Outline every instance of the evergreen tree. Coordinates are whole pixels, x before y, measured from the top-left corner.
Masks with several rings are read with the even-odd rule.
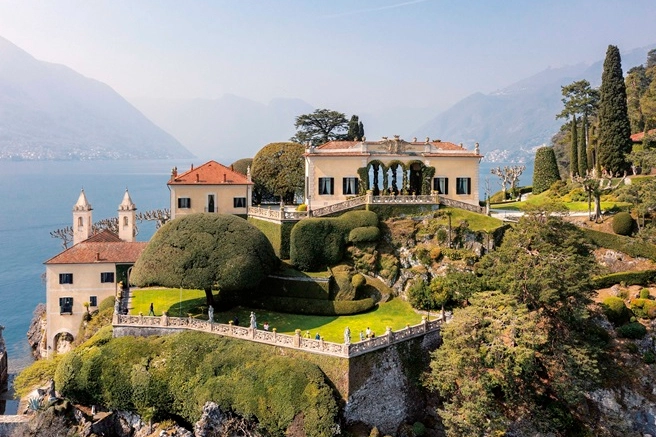
[[[579,176],[585,176],[588,170],[587,151],[585,135],[585,131],[583,129],[579,138],[578,156]],[[587,115],[583,115],[582,125],[585,126],[587,125]]]
[[[359,140],[359,117],[353,114],[348,123],[348,131],[345,139],[348,141],[355,141]]]
[[[363,122],[361,121],[360,120],[358,127],[359,136],[359,140],[363,140],[365,138],[365,134]]]
[[[541,147],[536,152],[534,163],[533,188],[533,193],[538,194],[549,189],[552,184],[560,179],[560,176],[553,147]]]
[[[600,166],[611,174],[616,174],[626,170],[628,166],[625,156],[632,151],[632,143],[630,138],[631,130],[628,115],[626,90],[621,65],[621,59],[619,49],[615,46],[609,45],[605,58],[600,91],[599,118],[599,133],[598,158]]]
[[[570,174],[572,178],[573,178],[579,174],[579,164],[578,159],[579,155],[578,146],[578,127],[576,115],[574,114],[572,119],[571,128],[571,140],[570,163]]]
[[[642,65],[629,70],[625,81],[627,96],[627,109],[632,133],[640,132],[644,130],[644,117],[642,113],[640,100],[648,88],[649,86],[649,80],[646,75],[646,70]]]

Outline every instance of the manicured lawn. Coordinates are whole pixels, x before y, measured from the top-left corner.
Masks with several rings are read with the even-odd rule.
[[[502,226],[504,224],[501,220],[487,216],[483,214],[479,214],[456,208],[443,207],[438,211],[445,212],[451,212],[451,222],[453,227],[458,226],[461,221],[466,220],[469,225],[469,229],[473,231],[481,231],[490,232]],[[440,224],[447,226],[448,224],[448,217],[437,217],[435,220]]]
[[[359,330],[365,331],[368,326],[378,335],[383,334],[388,325],[394,330],[402,329],[406,324],[414,325],[420,322],[422,316],[416,313],[407,302],[397,298],[379,305],[374,309],[366,313],[349,316],[311,316],[272,312],[258,309],[254,310],[260,327],[265,321],[280,333],[292,334],[297,329],[301,329],[304,333],[309,330],[312,339],[318,331],[327,341],[342,342],[344,329],[348,326],[351,330],[353,342],[358,341]],[[169,316],[178,316],[178,307],[180,303],[180,289],[146,289],[133,291],[131,314],[148,314],[150,303],[153,301],[156,315],[160,315],[164,308],[169,309]],[[189,312],[196,317],[207,319],[204,291],[198,290],[182,290],[182,314],[185,318]],[[243,307],[236,307],[228,311],[215,313],[215,321],[225,323],[237,316],[241,325],[246,326],[249,322],[249,316],[252,309]],[[435,314],[430,318],[439,316]]]
[[[543,204],[538,202],[531,202],[531,197],[527,201],[517,202],[510,202],[502,204],[496,204],[491,206],[491,209],[522,211],[526,209],[527,206],[534,206]],[[562,203],[569,211],[576,212],[588,212],[588,202],[564,202]],[[607,210],[615,207],[622,208],[630,205],[629,203],[623,202],[601,202],[601,206],[602,210]],[[591,208],[595,208],[593,204]]]

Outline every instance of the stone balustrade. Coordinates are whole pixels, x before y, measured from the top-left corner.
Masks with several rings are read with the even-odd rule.
[[[248,215],[253,217],[266,219],[278,221],[297,221],[302,219],[308,217],[308,211],[302,211],[274,209],[261,207],[248,207]]]
[[[440,331],[442,320],[428,321],[424,320],[419,324],[396,331],[389,329],[382,335],[369,339],[348,344],[331,342],[307,338],[303,338],[299,329],[294,335],[282,334],[272,331],[268,331],[229,324],[212,323],[208,321],[189,317],[170,317],[165,314],[161,316],[125,315],[114,314],[113,324],[115,333],[122,328],[130,328],[132,332],[137,332],[141,335],[158,335],[185,330],[201,331],[218,335],[277,346],[301,350],[312,353],[327,355],[344,358],[350,358],[365,354],[391,345],[422,336],[430,332]]]

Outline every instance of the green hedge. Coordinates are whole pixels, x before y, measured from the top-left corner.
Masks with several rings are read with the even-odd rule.
[[[310,315],[335,316],[350,315],[365,312],[371,309],[375,306],[375,302],[372,298],[368,298],[359,300],[345,301],[320,300],[314,299],[290,298],[273,296],[255,298],[249,303],[260,308],[273,311]]]
[[[295,278],[284,278],[269,277],[259,285],[262,289],[260,295],[267,295],[294,298],[298,298],[327,300],[332,299],[331,290],[331,286],[332,278],[328,281],[302,280]]]
[[[647,258],[653,261],[656,261],[656,246],[651,244],[640,242],[632,238],[593,230],[584,228],[581,229],[588,240],[593,244],[600,247],[616,250],[627,254],[633,257],[642,257]]]
[[[593,278],[593,286],[596,288],[608,288],[616,284],[624,283],[626,285],[647,285],[656,279],[656,270],[646,270],[644,271],[638,271],[620,272]]]
[[[628,236],[632,234],[636,225],[635,221],[632,217],[628,212],[619,212],[613,217],[612,222],[612,228],[614,233],[619,235]]]
[[[251,217],[249,217],[248,222],[252,224],[260,230],[267,238],[271,243],[275,253],[280,259],[289,259],[290,243],[290,237],[291,231],[296,223],[292,222],[284,222],[279,224]]]
[[[377,241],[380,237],[380,229],[376,226],[368,226],[366,227],[359,227],[354,229],[350,231],[348,238],[349,242],[357,243],[364,242],[372,242]]]
[[[533,189],[533,194],[539,194],[549,189],[553,183],[560,180],[560,176],[555,153],[553,147],[541,147],[536,152],[534,160],[534,166],[533,181],[532,185]]]
[[[224,411],[231,410],[243,417],[255,420],[264,434],[279,437],[286,436],[293,422],[309,437],[330,436],[336,424],[338,409],[334,394],[318,366],[305,360],[288,356],[282,357],[270,346],[194,332],[186,332],[162,337],[139,338],[130,336],[114,339],[101,345],[88,342],[63,356],[55,373],[56,390],[74,402],[88,405],[100,404],[112,409],[124,409],[144,415],[153,414],[155,421],[178,416],[192,423],[200,419],[203,404],[208,401],[216,402]]]
[[[343,257],[344,249],[351,231],[356,228],[378,226],[378,216],[370,211],[351,211],[335,218],[312,218],[303,220],[297,223],[291,231],[290,250],[290,258],[293,265],[304,271],[316,271],[330,265],[337,264]]]

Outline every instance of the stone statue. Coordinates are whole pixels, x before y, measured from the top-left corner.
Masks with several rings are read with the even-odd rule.
[[[213,306],[210,305],[208,311],[208,316],[210,323],[213,323],[214,310]]]
[[[257,324],[256,317],[253,311],[250,314],[250,328],[255,329],[257,329]]]
[[[346,344],[350,344],[350,337],[351,333],[349,328],[348,325],[345,329],[344,334],[344,343]]]

